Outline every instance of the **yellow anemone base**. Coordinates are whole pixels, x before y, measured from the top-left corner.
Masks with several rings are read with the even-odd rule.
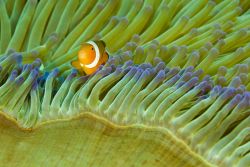
[[[33,129],[27,130],[21,129],[15,121],[8,118],[1,111],[0,116],[0,129],[1,133],[0,138],[0,163],[9,166],[17,166],[21,167],[36,166],[60,166],[107,167],[135,167],[139,166],[148,167],[159,167],[163,166],[176,167],[176,166],[185,167],[212,166],[200,156],[192,151],[185,143],[175,137],[172,133],[165,129],[148,127],[135,125],[131,126],[122,126],[116,125],[104,119],[90,113],[85,113],[73,119],[63,120],[57,120],[43,123]]]

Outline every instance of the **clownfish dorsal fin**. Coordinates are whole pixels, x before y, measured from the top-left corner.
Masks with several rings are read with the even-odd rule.
[[[105,48],[106,48],[106,43],[102,40],[98,41],[103,44],[101,45],[105,46],[103,48],[103,52],[102,52],[104,55],[104,51],[108,56],[109,59],[110,56],[108,52]]]
[[[106,47],[106,43],[102,40],[98,41],[101,43],[102,43],[103,46]]]

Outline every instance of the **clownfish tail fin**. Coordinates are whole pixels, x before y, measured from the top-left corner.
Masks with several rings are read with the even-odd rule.
[[[108,57],[109,60],[110,56],[108,52],[106,50],[106,53]]]

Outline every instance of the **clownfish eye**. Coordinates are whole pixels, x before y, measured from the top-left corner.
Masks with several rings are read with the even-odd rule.
[[[91,49],[94,50],[93,46]]]

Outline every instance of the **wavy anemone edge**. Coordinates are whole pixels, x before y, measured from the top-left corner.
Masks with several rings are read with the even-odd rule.
[[[160,127],[154,127],[140,124],[124,125],[119,125],[115,123],[114,123],[107,119],[90,112],[83,112],[76,116],[69,118],[65,118],[53,120],[44,121],[32,128],[27,128],[21,127],[21,126],[17,121],[17,120],[13,118],[9,115],[1,111],[0,112],[0,119],[1,121],[0,126],[0,130],[2,131],[1,129],[6,127],[15,129],[15,131],[19,131],[20,133],[31,134],[31,137],[33,132],[38,131],[51,125],[60,123],[65,124],[65,122],[76,121],[84,121],[88,120],[93,122],[93,126],[97,124],[103,126],[108,129],[118,131],[122,130],[129,131],[138,131],[143,133],[144,132],[148,133],[153,132],[160,135],[164,136],[164,139],[175,142],[175,145],[178,145],[182,151],[182,153],[186,153],[187,157],[192,157],[199,165],[197,166],[215,166],[215,165],[209,162],[204,158],[200,155],[193,151],[184,141],[180,139],[172,132],[166,128]],[[166,146],[166,150],[167,148],[167,144]],[[2,125],[5,124],[4,126]],[[178,150],[176,153],[177,154]]]

